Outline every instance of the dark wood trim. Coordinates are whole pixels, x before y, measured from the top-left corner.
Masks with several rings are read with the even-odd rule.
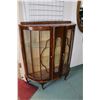
[[[83,24],[81,27],[80,22],[80,17],[79,13],[80,7],[82,1],[77,1],[77,15],[76,13],[77,20],[77,24],[80,31],[83,32]]]
[[[54,38],[53,27],[50,32],[50,77],[51,81],[53,78],[53,74],[54,62],[54,57],[53,59],[54,56],[54,52],[53,54],[54,50],[53,51],[54,43]]]
[[[37,31],[41,31],[44,30],[42,31],[49,30],[53,27],[49,26],[37,26],[27,25],[23,25],[19,24],[19,27],[20,25],[21,29],[26,30],[32,30]]]
[[[41,60],[41,53],[40,42],[40,34],[41,34],[39,30],[39,49],[40,61],[40,69],[41,79],[42,81],[42,71]]]
[[[26,25],[39,24],[62,24],[66,23],[67,24],[72,22],[70,21],[42,21],[38,22],[21,22],[22,25]]]

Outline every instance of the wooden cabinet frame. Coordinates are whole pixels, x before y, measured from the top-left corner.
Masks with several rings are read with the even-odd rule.
[[[59,78],[63,75],[65,76],[65,80],[70,70],[70,66],[72,51],[74,38],[75,24],[71,23],[71,21],[60,21],[56,22],[50,21],[52,22],[21,22],[19,25],[20,35],[20,39],[22,54],[24,64],[25,72],[25,76],[28,83],[28,78],[39,82],[39,84],[40,82],[42,86],[44,89],[43,85],[49,81],[50,80],[54,80]],[[37,79],[35,78],[34,73],[34,67],[36,66],[33,66],[33,60],[32,55],[33,57],[32,53],[33,55],[32,46],[32,41],[31,36],[32,38],[31,33],[32,35],[31,31],[39,31],[39,47],[40,63],[40,73],[41,73],[43,73],[41,69],[41,63],[42,63],[41,61],[42,57],[41,59],[40,48],[40,40],[41,36],[40,38],[41,31],[50,31],[50,45],[49,50],[50,48],[49,57],[50,61],[49,62],[49,77],[46,79],[42,79],[42,75],[43,74],[40,74],[40,76],[41,78]],[[24,31],[22,30],[29,30],[27,31],[31,32],[26,34],[30,34],[30,50],[32,65],[32,73],[34,74],[30,75],[29,74],[28,69],[28,65],[26,60],[27,58],[25,50],[25,44],[24,35]],[[60,45],[59,63],[58,68],[56,73],[55,70],[55,55],[56,41],[58,37],[61,41],[60,42],[59,41]],[[67,56],[66,67],[64,67],[64,58]],[[68,47],[68,52],[66,56],[65,49],[66,50],[67,50],[66,47],[67,45]],[[67,36],[68,33],[70,37],[69,39]],[[71,30],[71,32],[69,33],[68,32],[68,30]],[[64,70],[64,74],[63,72]]]

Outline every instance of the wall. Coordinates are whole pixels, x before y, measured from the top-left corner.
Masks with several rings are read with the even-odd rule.
[[[83,64],[83,36],[82,32],[80,32],[76,24],[75,35],[74,42],[72,56],[71,63],[71,67],[81,64]],[[76,17],[77,19],[76,15],[77,7],[77,2],[71,2],[65,1],[64,5],[65,3],[64,12],[64,20],[70,20],[75,23],[77,24],[77,20]]]
[[[19,29],[18,29],[18,34],[17,34],[17,48],[19,49],[17,50],[17,61],[18,63],[21,63],[21,68],[19,70],[20,70],[20,76],[21,76],[21,78],[23,78],[25,80],[25,70],[24,70],[24,64],[23,65],[22,52],[21,52],[20,38],[19,38]],[[17,2],[18,4],[17,5],[18,7],[17,7],[17,20],[19,25],[19,24],[20,21],[23,20],[22,11],[21,9],[22,9],[22,6],[21,3]],[[18,27],[17,27],[18,28]]]

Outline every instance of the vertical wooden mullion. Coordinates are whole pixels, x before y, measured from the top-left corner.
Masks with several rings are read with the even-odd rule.
[[[53,66],[53,73],[52,71],[53,75],[53,79],[54,77],[55,65],[55,59],[54,61],[55,57],[55,45],[56,41],[55,38],[56,40],[55,35],[55,28],[54,26],[53,33],[53,45],[52,49],[53,47],[52,51],[53,49],[52,53],[52,57],[53,63],[52,68]]]
[[[42,79],[42,72],[41,59],[41,52],[40,41],[41,43],[40,39],[40,35],[41,33],[39,29],[39,54],[40,58],[39,56],[40,62],[40,71],[41,81]]]
[[[53,75],[54,63],[54,54],[53,56],[54,52],[54,49],[53,51],[54,47],[54,28],[52,28],[50,32],[50,79],[52,80],[53,79]]]
[[[32,66],[32,70],[33,74],[32,72],[33,76],[34,78],[34,69],[33,60],[33,56],[32,43],[32,33],[30,29],[30,48],[31,60]]]

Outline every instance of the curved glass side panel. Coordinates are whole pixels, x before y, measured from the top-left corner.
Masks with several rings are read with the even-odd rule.
[[[63,74],[66,73],[68,60],[69,52],[70,44],[71,38],[71,34],[72,30],[70,29],[71,30],[67,30],[66,37],[66,45],[64,55],[64,63]]]
[[[32,64],[31,59],[30,46],[30,32],[27,30],[23,30],[24,34],[24,42],[25,46],[26,58],[28,71],[28,74],[31,74],[32,72]]]

